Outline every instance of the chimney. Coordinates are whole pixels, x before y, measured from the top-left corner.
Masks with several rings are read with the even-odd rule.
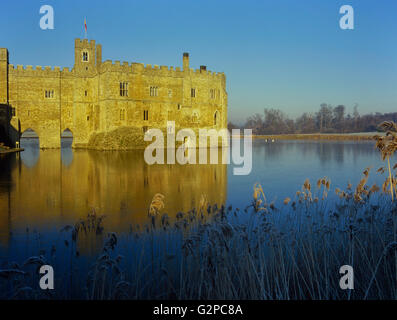
[[[189,71],[189,53],[185,53],[187,52],[183,53],[183,71]]]

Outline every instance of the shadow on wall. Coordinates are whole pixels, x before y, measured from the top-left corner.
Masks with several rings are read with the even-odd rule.
[[[10,105],[4,104],[0,104],[0,142],[9,147],[15,147],[17,141],[21,140],[20,139],[20,129],[19,127],[17,131],[10,123],[12,117],[13,109]]]

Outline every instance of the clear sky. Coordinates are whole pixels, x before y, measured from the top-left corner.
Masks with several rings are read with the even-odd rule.
[[[348,112],[352,112],[354,104],[358,102],[360,113],[397,111],[397,1],[379,0],[336,1],[332,0],[264,0],[260,1],[208,0],[151,0],[127,1],[30,0],[2,1],[0,8],[0,46],[10,50],[10,64],[73,67],[74,38],[84,37],[84,17],[87,21],[89,39],[94,39],[103,46],[103,60],[116,60],[173,66],[182,66],[182,52],[190,52],[190,63],[193,69],[205,64],[209,70],[226,72],[229,101],[229,119],[238,123],[244,122],[246,117],[267,107],[279,108],[293,117],[305,112],[315,112],[323,101],[332,105],[345,104]],[[55,29],[43,31],[39,28],[40,6],[46,4],[52,5],[55,12]],[[339,26],[339,9],[344,3],[354,7],[354,30],[342,30]]]

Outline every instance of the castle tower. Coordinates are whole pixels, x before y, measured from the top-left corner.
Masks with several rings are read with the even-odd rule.
[[[79,73],[87,74],[91,73],[95,73],[102,61],[102,49],[101,45],[95,45],[95,40],[88,41],[87,39],[75,39],[75,60],[74,69]]]
[[[8,62],[9,64],[8,55],[8,50],[5,48],[0,48],[0,104],[8,104],[8,74]]]
[[[183,71],[189,71],[189,53],[185,52],[184,54],[183,52]]]

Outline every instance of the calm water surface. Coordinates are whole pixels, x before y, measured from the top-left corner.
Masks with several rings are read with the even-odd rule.
[[[247,176],[233,176],[233,165],[148,165],[144,162],[143,153],[139,151],[111,152],[101,152],[86,150],[74,150],[70,148],[71,140],[63,139],[61,150],[40,150],[36,139],[24,139],[22,146],[26,150],[19,155],[14,154],[0,157],[0,248],[7,249],[12,237],[25,231],[27,227],[31,230],[39,230],[42,234],[53,232],[86,216],[94,208],[98,214],[106,214],[105,227],[107,231],[124,232],[128,231],[130,225],[147,221],[147,209],[155,193],[165,194],[165,210],[171,218],[179,211],[186,211],[198,205],[202,194],[206,195],[210,203],[230,205],[234,207],[244,208],[249,204],[252,197],[252,188],[255,182],[261,183],[268,200],[280,205],[286,196],[293,198],[306,178],[310,179],[314,185],[318,178],[326,176],[331,179],[332,194],[336,187],[345,188],[348,182],[357,183],[366,167],[373,166],[369,182],[383,183],[384,177],[374,172],[383,164],[372,142],[357,142],[353,141],[333,142],[303,141],[277,141],[269,144],[259,140],[253,142],[253,166],[251,174]]]

